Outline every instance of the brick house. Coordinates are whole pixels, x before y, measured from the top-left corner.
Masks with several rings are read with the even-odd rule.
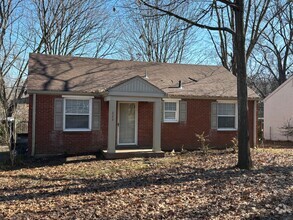
[[[125,148],[140,149],[145,148],[157,152],[174,150],[180,150],[182,146],[186,149],[196,149],[199,144],[195,137],[195,133],[204,133],[209,136],[210,146],[224,147],[231,144],[231,139],[237,135],[237,98],[236,77],[221,66],[212,66],[177,64],[157,63],[88,58],[81,58],[65,56],[30,54],[28,84],[27,88],[30,98],[29,119],[29,149],[32,156],[39,155],[71,154],[92,153],[105,149],[110,154],[114,154],[119,149]],[[249,125],[250,145],[256,145],[256,109],[258,97],[252,90],[248,89]]]

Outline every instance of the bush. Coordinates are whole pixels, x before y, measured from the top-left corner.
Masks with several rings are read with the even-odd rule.
[[[5,144],[5,136],[4,138],[5,134],[4,129],[4,125],[0,123],[0,144],[3,144],[1,145]]]
[[[207,137],[209,136],[205,136],[205,135],[204,131],[202,134],[195,134],[195,136],[196,136],[198,140],[196,141],[200,142],[200,149],[204,155],[208,154],[209,146],[209,139]]]
[[[236,153],[238,149],[238,141],[237,137],[233,137],[231,141],[232,143],[232,149],[233,151],[231,152]]]
[[[281,126],[281,131],[282,135],[287,136],[285,137],[293,136],[293,125],[291,123],[291,119],[287,120],[284,124],[282,128]]]

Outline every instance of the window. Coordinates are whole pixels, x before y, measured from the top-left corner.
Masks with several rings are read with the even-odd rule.
[[[71,131],[81,131],[90,130],[91,128],[91,109],[92,101],[91,99],[77,98],[75,99],[71,98],[67,98],[65,99],[64,100],[64,130]]]
[[[235,129],[237,128],[236,123],[237,118],[236,117],[236,104],[234,103],[218,103],[217,106],[217,111],[218,129],[223,129],[223,130],[227,129],[228,130]]]
[[[179,101],[164,101],[164,122],[178,122],[179,114]]]

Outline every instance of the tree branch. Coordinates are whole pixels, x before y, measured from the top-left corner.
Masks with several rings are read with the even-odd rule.
[[[239,10],[239,7],[237,5],[230,1],[226,0],[216,0],[227,5],[233,8],[234,9]]]
[[[176,18],[186,22],[195,26],[201,28],[214,31],[225,31],[233,35],[237,35],[236,34],[232,29],[225,27],[221,27],[223,28],[216,27],[200,24],[196,22],[186,18],[173,13],[171,11],[165,10],[156,6],[149,4],[146,2],[142,0],[138,0],[141,2],[145,5],[153,9],[155,9],[161,12],[163,12],[168,15]]]

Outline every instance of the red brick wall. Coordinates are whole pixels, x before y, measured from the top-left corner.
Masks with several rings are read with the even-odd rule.
[[[108,125],[108,103],[101,100],[101,128],[99,131],[81,132],[72,132],[54,131],[54,99],[62,96],[37,95],[36,104],[36,154],[62,154],[66,153],[71,154],[95,152],[100,149],[106,149],[107,145]],[[162,150],[171,150],[173,149],[180,150],[182,146],[186,149],[194,149],[199,147],[195,133],[204,133],[209,136],[211,146],[223,147],[231,145],[231,139],[237,135],[237,131],[218,131],[210,128],[211,126],[210,118],[211,104],[214,100],[194,100],[188,99],[187,123],[162,123]],[[145,147],[152,147],[153,137],[153,103],[143,102],[138,102],[138,145]],[[253,101],[249,101],[249,118],[250,140],[251,146],[253,143]],[[29,119],[29,149],[31,149],[32,96],[30,96]]]
[[[153,139],[153,103],[145,102],[139,102],[138,105],[138,145],[144,147],[152,147]]]
[[[189,99],[187,105],[187,123],[162,123],[162,150],[181,150],[182,145],[184,149],[194,149],[199,148],[200,144],[195,136],[196,133],[199,134],[205,133],[210,141],[210,146],[224,148],[231,145],[231,139],[237,135],[237,131],[218,131],[214,129],[211,129],[211,103],[216,100],[193,100]],[[250,137],[250,141],[251,147],[253,144],[253,101],[249,101],[249,121]]]
[[[72,132],[54,131],[54,99],[62,96],[42,95],[37,95],[36,98],[36,150],[35,154],[75,154],[82,153],[95,152],[100,149],[105,149],[107,145],[108,121],[108,104],[102,100],[101,105],[101,128],[99,131],[81,132]],[[29,144],[31,142],[32,102],[32,96],[30,96],[30,108],[29,113],[30,117],[29,128]],[[29,148],[31,151],[31,144],[30,145]]]

